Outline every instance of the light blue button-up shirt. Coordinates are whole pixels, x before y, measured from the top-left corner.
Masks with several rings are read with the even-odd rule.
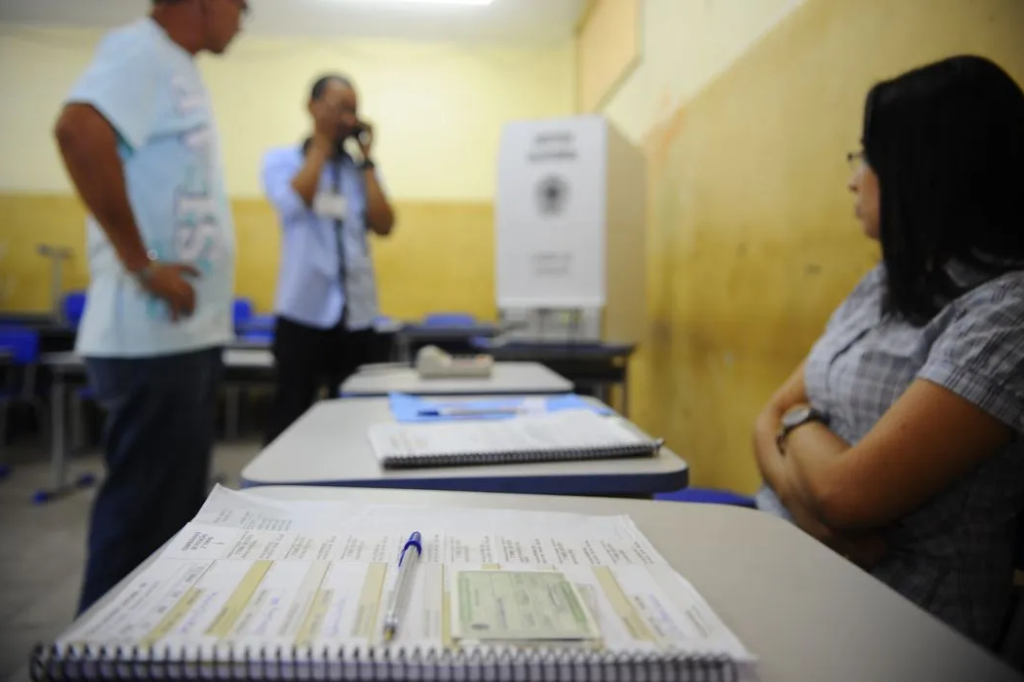
[[[363,173],[348,155],[327,162],[321,176],[318,192],[327,196],[335,191],[337,173],[341,174],[340,193],[345,197],[346,211],[342,232],[342,242],[345,259],[345,282],[341,283],[336,219],[309,208],[290,184],[304,164],[304,153],[302,145],[270,150],[265,156],[262,177],[266,196],[278,213],[282,229],[282,253],[275,306],[276,314],[296,322],[321,329],[335,327],[346,311],[345,325],[350,331],[370,328],[378,314],[376,286],[368,239],[366,187]]]

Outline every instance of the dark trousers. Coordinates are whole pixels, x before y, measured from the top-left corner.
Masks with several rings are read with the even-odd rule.
[[[273,411],[269,419],[265,444],[273,441],[311,406],[322,388],[326,386],[328,397],[338,398],[340,384],[361,365],[374,361],[377,354],[374,330],[349,331],[342,323],[328,329],[321,329],[301,324],[279,316],[276,325],[273,350],[276,365],[277,385]]]
[[[136,359],[86,359],[90,384],[107,414],[104,435],[106,475],[94,503],[88,539],[88,560],[78,612],[85,610],[158,549],[193,518],[205,500],[214,436],[214,424],[218,392],[222,374],[222,351],[218,348],[180,354]]]

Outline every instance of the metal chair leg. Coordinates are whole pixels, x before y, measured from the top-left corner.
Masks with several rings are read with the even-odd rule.
[[[77,452],[82,449],[84,440],[83,435],[83,402],[80,395],[76,392],[73,392],[71,400],[71,452]]]
[[[6,449],[7,423],[7,414],[9,407],[8,401],[0,401],[0,479],[6,478],[11,472],[11,466],[6,460],[4,453]]]

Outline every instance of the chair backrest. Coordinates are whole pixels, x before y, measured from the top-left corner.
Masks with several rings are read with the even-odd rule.
[[[86,293],[81,291],[75,291],[64,294],[62,305],[62,310],[65,322],[71,326],[77,328],[83,316],[87,300]]]
[[[450,327],[473,326],[477,322],[473,315],[465,313],[433,313],[424,317],[423,324],[426,327]]]
[[[235,298],[233,306],[233,318],[235,326],[244,324],[253,318],[255,314],[255,307],[252,301],[247,298]]]
[[[36,363],[39,357],[39,336],[38,332],[26,329],[13,327],[0,327],[0,353],[10,354],[10,362],[16,365],[27,365]]]

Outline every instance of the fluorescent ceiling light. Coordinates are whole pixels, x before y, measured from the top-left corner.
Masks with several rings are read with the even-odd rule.
[[[359,2],[376,4],[380,5],[392,3],[403,3],[427,5],[459,5],[486,6],[492,4],[495,0],[342,0],[349,2]]]

